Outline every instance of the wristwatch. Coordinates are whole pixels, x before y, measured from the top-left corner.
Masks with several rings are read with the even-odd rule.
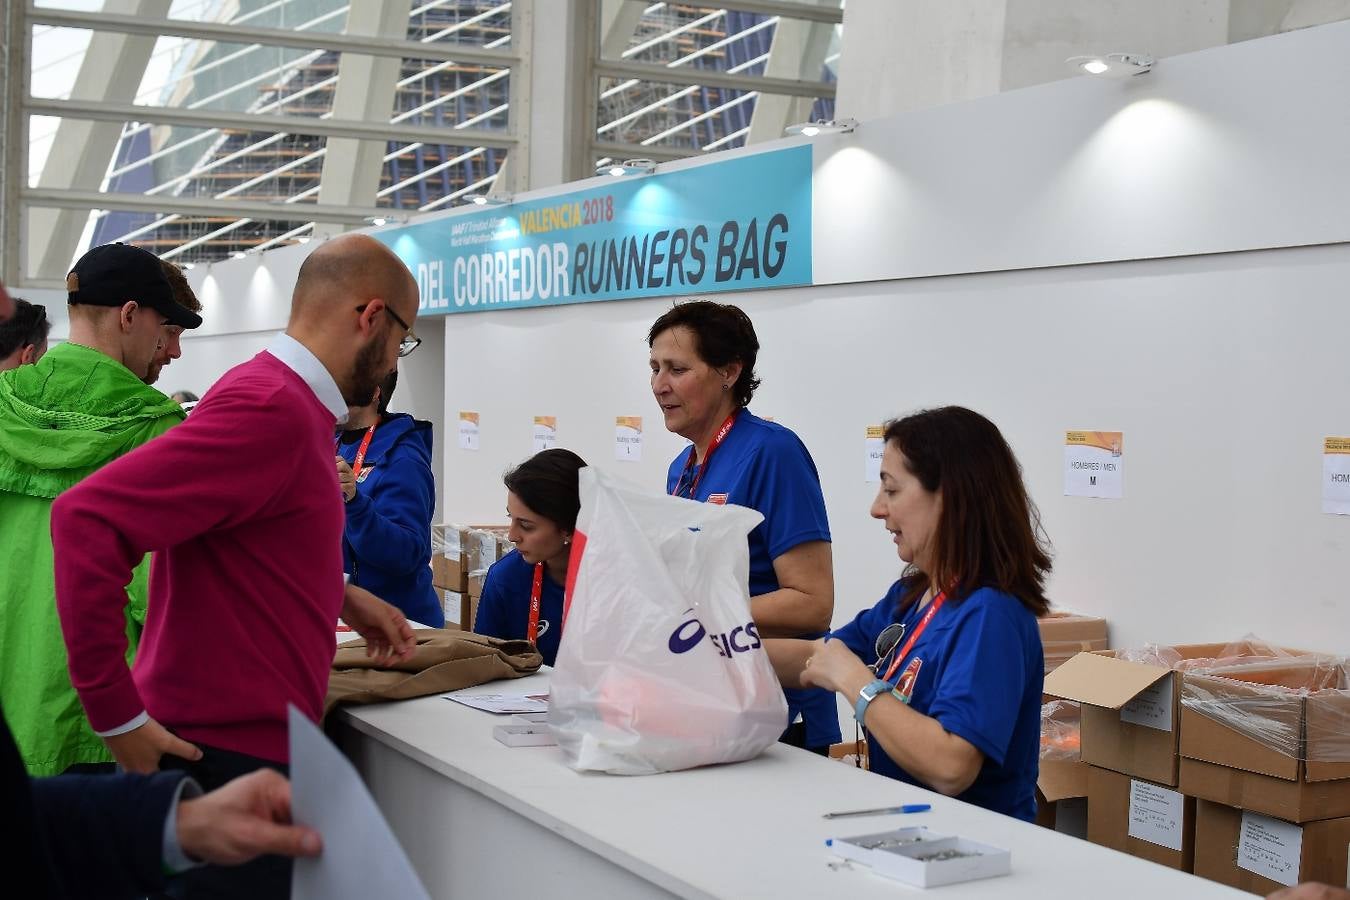
[[[854,715],[859,724],[863,724],[866,711],[868,706],[877,696],[891,691],[892,687],[889,682],[878,679],[866,685],[860,690],[858,699],[855,704]]]

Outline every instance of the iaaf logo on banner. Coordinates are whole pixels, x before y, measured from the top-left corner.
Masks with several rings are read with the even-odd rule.
[[[682,654],[694,649],[705,637],[711,640],[720,655],[726,658],[732,658],[734,654],[757,650],[762,646],[762,641],[753,620],[726,633],[709,633],[699,618],[691,618],[680,624],[672,633],[668,641],[668,647],[673,654]],[[686,613],[693,612],[691,607]]]

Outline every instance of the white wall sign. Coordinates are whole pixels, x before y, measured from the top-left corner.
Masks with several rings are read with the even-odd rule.
[[[1185,797],[1177,791],[1132,779],[1129,814],[1128,835],[1178,852],[1182,850],[1184,830]]]
[[[1325,514],[1350,515],[1350,437],[1326,437],[1324,443],[1322,509]]]
[[[1123,433],[1117,432],[1073,430],[1066,432],[1065,450],[1064,495],[1069,496],[1118,499],[1123,497]]]
[[[554,448],[557,443],[557,423],[556,416],[535,416],[533,420],[533,450],[536,454],[541,451]]]
[[[472,411],[459,411],[458,444],[460,449],[474,451],[479,450],[480,421],[480,413]]]
[[[1302,827],[1244,810],[1241,823],[1237,861],[1238,867],[1291,887],[1298,882],[1301,864]]]
[[[617,416],[615,426],[615,460],[630,462],[640,462],[642,454],[642,418],[638,416]]]
[[[1173,677],[1165,676],[1158,682],[1138,694],[1120,709],[1121,721],[1135,724],[1163,731],[1172,731],[1173,689]]]
[[[864,447],[864,480],[869,483],[880,483],[880,469],[884,447],[884,430],[882,425],[870,425],[866,427]]]

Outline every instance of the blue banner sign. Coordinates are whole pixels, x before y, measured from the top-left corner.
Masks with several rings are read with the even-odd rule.
[[[811,147],[799,146],[658,175],[615,178],[575,192],[379,231],[372,235],[391,247],[416,275],[423,314],[433,315],[810,284],[812,278]]]

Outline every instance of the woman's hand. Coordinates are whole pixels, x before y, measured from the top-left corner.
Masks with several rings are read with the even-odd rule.
[[[870,683],[875,676],[842,641],[828,639],[812,642],[815,649],[807,660],[800,679],[804,686],[821,688],[836,692],[857,692],[853,685]]]

